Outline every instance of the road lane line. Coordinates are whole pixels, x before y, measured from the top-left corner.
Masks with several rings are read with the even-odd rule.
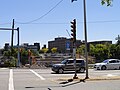
[[[14,70],[10,69],[9,80],[9,90],[14,90],[13,77],[13,71]]]
[[[33,70],[30,69],[31,72],[33,73],[42,80],[45,80],[45,78],[44,78]]]

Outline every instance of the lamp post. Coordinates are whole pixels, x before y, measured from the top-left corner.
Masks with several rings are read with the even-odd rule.
[[[86,79],[90,78],[88,76],[88,54],[87,50],[88,52],[87,47],[87,30],[86,17],[86,0],[83,0],[83,4],[84,14],[84,28],[85,40],[85,52],[86,64],[86,75],[85,79]]]

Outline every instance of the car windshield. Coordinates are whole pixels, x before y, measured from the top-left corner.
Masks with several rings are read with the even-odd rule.
[[[108,63],[108,60],[104,60],[103,63]]]
[[[67,60],[64,60],[60,63],[62,64],[66,64]]]

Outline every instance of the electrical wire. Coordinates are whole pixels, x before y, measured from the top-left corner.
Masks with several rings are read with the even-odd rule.
[[[24,24],[29,24],[33,22],[37,21],[41,19],[47,15],[52,11],[61,3],[62,3],[63,0],[60,0],[58,3],[47,12],[45,14],[38,18],[30,21],[28,22],[23,23],[25,22],[17,22],[15,23]]]
[[[120,20],[110,20],[106,21],[91,21],[86,23],[91,23],[89,24],[94,23],[119,23],[120,21]],[[18,24],[71,24],[66,22],[62,23],[64,22],[61,23],[59,22],[57,23],[58,22],[51,23],[47,22],[39,23],[21,23],[15,22]],[[84,22],[78,22],[78,24],[82,24]]]
[[[120,20],[110,20],[106,21],[91,21],[86,23],[91,23],[89,24],[94,23],[120,23]],[[35,25],[40,24],[71,24],[66,22],[60,22],[62,23],[58,22],[55,22],[51,23],[47,22],[39,23],[20,23],[16,22],[16,24],[37,24]],[[10,24],[12,23],[0,23],[0,25],[5,25]],[[84,22],[78,22],[78,24],[82,24]]]

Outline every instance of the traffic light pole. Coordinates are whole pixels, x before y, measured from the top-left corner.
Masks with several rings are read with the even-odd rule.
[[[71,23],[71,30],[72,34],[71,32],[73,44],[73,57],[74,63],[75,73],[73,79],[78,79],[77,75],[76,64],[76,19],[74,19]]]
[[[84,28],[85,40],[85,52],[86,64],[86,75],[85,79],[86,79],[90,78],[88,76],[88,54],[87,50],[88,52],[87,47],[87,31],[86,18],[86,0],[83,0],[83,4],[84,12]]]
[[[76,64],[76,44],[77,43],[73,42],[73,57],[74,61],[75,73],[73,79],[78,79],[77,75]]]

